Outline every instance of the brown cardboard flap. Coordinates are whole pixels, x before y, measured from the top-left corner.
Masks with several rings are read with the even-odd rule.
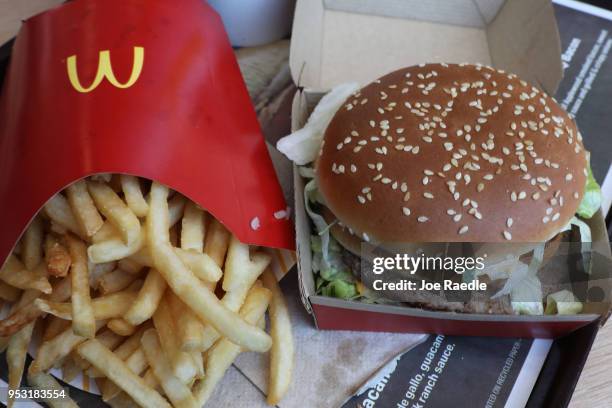
[[[483,63],[516,72],[526,79],[540,85],[549,93],[554,93],[561,77],[560,51],[558,33],[550,0],[516,1],[473,1],[430,0],[426,2],[389,0],[297,0],[290,57],[290,65],[293,77],[297,84],[312,90],[328,90],[337,84],[355,81],[365,84],[386,73],[399,68],[426,62],[462,62]]]
[[[560,62],[561,48],[559,35],[553,8],[551,3],[547,1],[532,1],[528,7],[524,1],[507,1],[496,18],[487,28],[487,33],[492,64],[497,67],[501,67],[518,75],[545,90],[550,94],[554,94],[563,74]]]

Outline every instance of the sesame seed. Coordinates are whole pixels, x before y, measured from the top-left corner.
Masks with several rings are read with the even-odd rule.
[[[429,221],[429,218],[425,216],[419,216],[417,220],[421,223],[425,223],[425,222]]]
[[[469,229],[470,228],[466,225],[462,226],[458,231],[458,234],[462,235],[463,234],[467,233]]]
[[[451,216],[456,214],[455,210],[451,209],[448,209],[447,212],[448,215],[452,215]]]
[[[549,222],[550,221],[550,217],[549,216],[545,216],[542,218],[542,222],[545,224]]]
[[[461,220],[462,216],[462,214],[455,214],[453,217],[453,221],[455,222],[459,222]]]
[[[424,192],[423,195],[425,198],[432,199],[434,198],[434,195],[432,193],[428,192]]]
[[[422,183],[423,185],[427,185],[429,183],[429,179],[427,176],[422,179]]]
[[[573,178],[573,174],[569,173],[567,175],[566,173],[565,180],[567,181],[571,181]]]
[[[503,234],[504,238],[507,240],[511,240],[512,238],[512,237],[511,233],[505,230],[504,229]]]
[[[512,218],[508,218],[506,222],[507,227],[510,228],[511,228],[513,224],[513,220]]]
[[[409,216],[411,213],[410,209],[406,207],[402,207],[402,211],[405,216]]]
[[[560,213],[555,213],[552,218],[552,221],[557,221],[560,217]]]
[[[406,192],[404,196],[403,201],[408,201],[410,199],[411,195],[409,191],[407,192]]]
[[[511,194],[511,201],[516,202],[517,200],[517,196],[516,192],[513,191]]]
[[[366,203],[366,199],[363,196],[359,195],[357,197],[358,201],[362,204],[365,204]]]

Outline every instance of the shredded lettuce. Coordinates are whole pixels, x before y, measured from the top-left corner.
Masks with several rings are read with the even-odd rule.
[[[516,262],[512,272],[501,290],[490,298],[495,299],[505,295],[510,295],[511,302],[513,310],[519,314],[542,315],[544,310],[542,302],[543,294],[540,280],[537,276],[537,272],[542,264],[544,254],[545,244],[543,243],[535,247],[533,251],[532,258],[529,265],[524,264],[520,262]]]
[[[321,294],[325,296],[338,298],[345,299],[350,299],[355,298],[358,294],[357,290],[354,284],[344,281],[340,279],[337,279],[332,281],[321,289]]]
[[[602,195],[600,187],[594,177],[589,164],[588,169],[587,179],[584,196],[577,210],[577,214],[583,218],[588,219],[592,217],[601,207],[602,203]]]
[[[304,189],[304,193],[305,209],[316,228],[317,232],[321,239],[321,243],[322,261],[324,266],[329,266],[329,251],[328,251],[330,236],[329,231],[329,227],[324,218],[319,214],[313,210],[312,205],[313,202],[317,202],[318,190],[316,180],[312,178],[306,185]]]
[[[581,302],[577,300],[571,291],[567,290],[561,290],[561,291],[548,295],[546,299],[546,305],[545,314],[549,315],[554,314],[564,315],[577,314],[581,313],[583,306]]]
[[[539,278],[535,275],[528,274],[525,279],[521,280],[520,284],[512,289],[510,296],[513,310],[519,314],[534,315],[542,315],[544,312],[543,304],[541,300],[534,300],[537,299],[542,299],[543,295],[542,287]]]
[[[325,131],[335,114],[349,96],[356,92],[359,88],[359,85],[355,83],[347,83],[339,85],[333,89],[322,98],[313,111],[304,127],[279,140],[277,144],[277,149],[297,165],[304,165],[315,160],[318,154]]]

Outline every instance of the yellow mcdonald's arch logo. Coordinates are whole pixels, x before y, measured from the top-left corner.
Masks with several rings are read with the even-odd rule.
[[[98,68],[94,80],[88,87],[84,87],[79,80],[77,69],[77,58],[75,54],[68,57],[66,62],[68,75],[70,82],[76,91],[83,93],[90,92],[98,87],[105,77],[113,86],[121,89],[130,88],[138,79],[142,70],[144,59],[144,47],[135,46],[133,52],[134,56],[133,61],[132,71],[128,81],[124,83],[120,83],[115,76],[112,67],[109,50],[103,50],[99,52]]]

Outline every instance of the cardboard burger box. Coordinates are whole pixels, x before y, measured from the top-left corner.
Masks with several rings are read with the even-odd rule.
[[[402,67],[429,62],[466,62],[487,64],[516,74],[553,95],[561,79],[560,43],[552,5],[549,0],[521,1],[456,1],[400,2],[389,0],[365,0],[357,2],[342,0],[298,0],[295,14],[290,59],[291,72],[300,89],[294,97],[292,124],[294,131],[301,128],[321,97],[334,86],[342,83],[355,82],[364,85],[389,72]],[[600,211],[588,222],[592,232],[592,250],[604,256],[593,258],[589,281],[583,283],[590,296],[582,314],[545,316],[469,314],[430,311],[400,306],[368,304],[317,295],[312,271],[310,242],[311,228],[304,207],[304,180],[294,167],[294,176],[299,282],[303,304],[320,329],[401,332],[431,332],[458,335],[537,337],[559,337],[597,320],[604,321],[610,315],[610,274],[609,265],[610,249],[603,217]]]
[[[220,18],[212,8],[200,0],[165,1],[127,0],[81,0],[67,3],[24,21],[15,41],[2,47],[0,117],[0,264],[4,263],[32,219],[49,199],[70,184],[85,177],[102,173],[121,173],[158,181],[181,193],[208,211],[241,241],[272,253],[272,270],[279,279],[295,264],[294,235],[285,200],[240,71]]]

